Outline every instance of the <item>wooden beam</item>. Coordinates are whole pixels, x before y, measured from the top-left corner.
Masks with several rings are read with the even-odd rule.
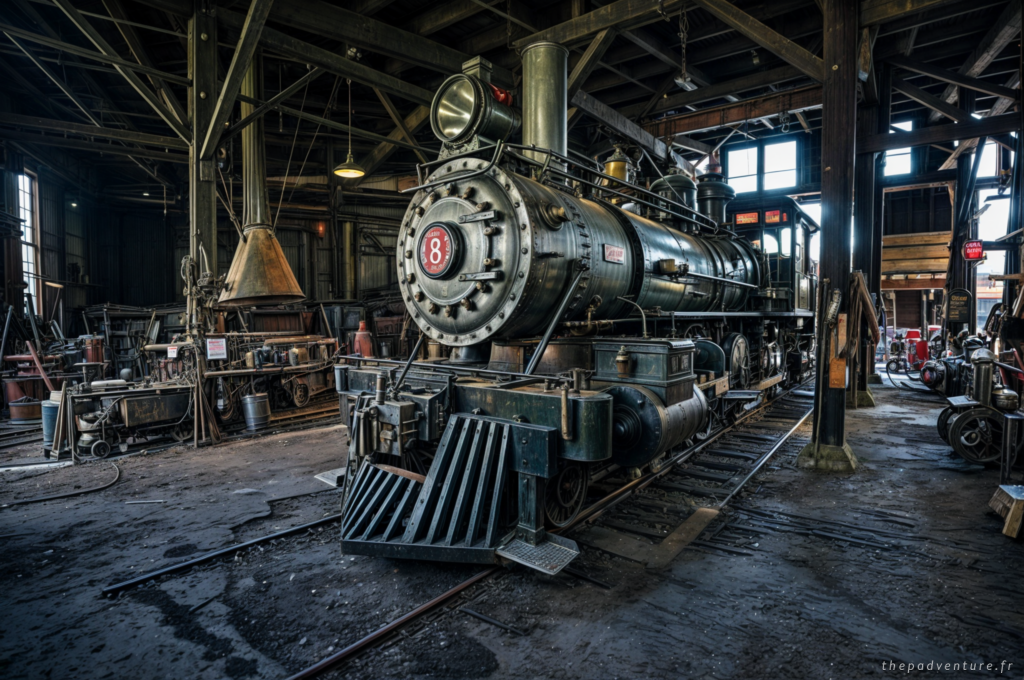
[[[250,123],[269,112],[276,105],[282,103],[325,71],[319,67],[313,67],[308,73],[297,80],[263,104],[255,108],[252,112],[236,122],[226,129],[221,138],[221,144],[239,133]]]
[[[361,159],[360,163],[366,174],[362,177],[344,181],[344,186],[349,189],[357,186],[366,178],[370,177],[387,159],[398,147],[394,142],[398,142],[404,135],[403,131],[397,128],[388,135],[390,142],[381,144],[374,148],[365,158]],[[415,110],[403,119],[405,129],[414,134],[429,120],[430,106],[418,106]]]
[[[809,134],[813,132],[812,131],[804,114],[802,111],[796,111],[795,114],[799,122],[805,133]]]
[[[714,129],[778,114],[783,111],[795,112],[822,108],[822,90],[820,85],[796,89],[716,107],[646,123],[643,128],[657,137]]]
[[[1021,2],[1015,0],[1008,3],[1005,8],[982,39],[977,47],[958,70],[958,74],[974,78],[979,77],[1010,42],[1018,38],[1021,32],[1022,14]],[[957,86],[950,84],[945,89],[940,98],[948,103],[957,100]],[[934,113],[928,118],[932,120],[938,120],[938,114]]]
[[[820,82],[824,80],[825,66],[823,60],[733,5],[725,0],[694,0],[695,4],[706,10],[741,34],[754,41],[770,52],[799,69],[813,79]]]
[[[678,93],[662,99],[653,108],[651,113],[682,108],[738,94],[749,90],[762,88],[785,81],[803,77],[805,75],[797,68],[790,65],[785,65],[780,67],[689,91]],[[637,107],[629,107],[623,110],[624,115],[630,116]]]
[[[945,231],[925,232],[913,234],[888,234],[883,236],[883,247],[889,247],[909,246],[917,244],[938,244],[945,245],[949,243],[952,238],[952,230]]]
[[[663,161],[670,160],[669,150],[666,144],[646,130],[622,115],[610,107],[583,91],[579,91],[571,101],[572,106],[577,108],[588,114],[620,135],[647,150],[656,160]]]
[[[410,144],[417,144],[416,139],[406,125],[400,113],[386,93],[374,87],[374,91],[392,119],[396,126],[396,128]],[[418,149],[414,149],[414,152],[421,163],[427,163],[429,159]]]
[[[601,31],[595,36],[573,69],[568,78],[568,101],[572,101],[573,98],[596,67],[614,40],[616,33],[614,29],[609,28]]]
[[[949,258],[949,247],[945,244],[941,245],[921,245],[898,247],[884,246],[882,253],[882,257],[883,261],[915,260],[920,259]]]
[[[967,76],[902,56],[888,58],[888,62],[895,66],[924,75],[958,86],[963,87],[994,96],[1015,99],[1019,98],[1019,91],[1015,90],[972,77]]]
[[[42,134],[31,133],[22,131],[0,130],[0,138],[17,140],[26,143],[49,146],[107,154],[186,164],[188,163],[188,155],[183,153],[175,153],[125,146],[118,144],[107,144]]]
[[[946,273],[949,261],[948,252],[945,257],[928,259],[906,260],[883,260],[882,265],[882,274],[903,273]],[[883,249],[883,258],[885,252]]]
[[[895,90],[902,93],[921,104],[957,122],[964,122],[972,118],[961,109],[928,93],[922,89],[907,82],[898,77],[892,77],[892,86]]]
[[[461,72],[462,63],[468,60],[471,56],[430,39],[362,15],[340,6],[309,0],[289,0],[276,6],[272,16],[272,21],[336,41],[341,41],[371,52],[398,59],[446,74]]]
[[[190,144],[192,140],[191,131],[174,116],[151,89],[131,70],[119,64],[113,65],[136,91],[178,136]],[[116,52],[76,8],[71,4],[70,0],[52,0],[72,22],[89,40],[99,52],[109,57],[116,57]],[[160,74],[162,78],[169,79],[167,74]]]
[[[858,152],[877,152],[898,148],[919,146],[985,136],[1006,134],[1018,130],[1019,122],[1013,114],[1005,114],[996,117],[951,124],[938,125],[919,129],[897,135],[887,133],[874,135],[858,142]]]
[[[353,12],[367,16],[377,13],[392,4],[396,0],[349,0],[350,4],[349,9]]]
[[[904,17],[940,7],[958,1],[956,0],[863,0],[860,4],[860,26],[867,26],[890,22]]]
[[[949,170],[955,167],[958,158],[963,154],[975,148],[979,139],[974,138],[964,141],[950,154],[940,167],[940,170]],[[999,98],[983,116],[983,120],[1004,114],[1020,99],[1017,98]],[[1006,83],[1006,88],[1014,88],[1020,86],[1020,72],[1011,75],[1009,79]],[[1016,130],[1020,134],[1020,130]]]
[[[318,66],[329,72],[365,85],[378,88],[387,93],[420,104],[429,106],[434,96],[434,92],[410,83],[347,58],[337,52],[318,47],[268,27],[262,31],[261,44],[285,55],[299,59],[314,66]],[[230,28],[240,30],[244,22],[242,15],[220,8],[217,13],[221,23]]]
[[[196,130],[196,135],[202,135],[204,140],[201,146],[200,159],[207,159],[211,158],[225,129],[225,124],[232,112],[245,75],[258,46],[263,29],[275,0],[252,0],[237,44],[233,52],[232,59],[216,102],[211,122],[207,130]]]
[[[708,155],[714,152],[714,146],[693,139],[681,134],[677,134],[672,140],[675,145],[688,150]]]
[[[895,279],[887,278],[883,278],[881,284],[881,290],[921,290],[940,289],[945,288],[946,282],[946,277],[944,275],[937,277]]]
[[[402,29],[421,36],[428,36],[474,16],[485,9],[471,0],[450,0],[446,2],[438,3],[423,13],[402,25]],[[489,4],[493,4],[499,0],[489,0]],[[423,3],[427,5],[432,3]]]
[[[7,113],[0,112],[0,124],[29,129],[75,134],[90,137],[116,140],[120,141],[181,150],[188,150],[189,145],[176,137],[157,135],[133,131],[84,125],[40,117]]]

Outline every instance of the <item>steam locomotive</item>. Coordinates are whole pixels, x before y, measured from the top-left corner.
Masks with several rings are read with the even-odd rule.
[[[423,341],[451,348],[448,359],[400,362],[347,357],[334,369],[343,412],[350,415],[347,481],[341,544],[345,553],[419,559],[486,563],[505,558],[554,574],[579,553],[574,542],[549,531],[569,525],[583,506],[590,481],[597,475],[637,476],[692,443],[706,438],[780,388],[802,380],[813,371],[817,279],[807,246],[818,227],[791,199],[733,201],[735,193],[718,171],[706,172],[695,182],[684,174],[656,174],[648,189],[641,185],[634,162],[620,147],[604,165],[571,159],[566,152],[565,49],[540,42],[524,50],[523,111],[512,109],[509,94],[490,84],[479,65],[442,83],[431,108],[432,128],[444,145],[439,159],[418,167],[420,180],[402,224],[396,257],[403,298]],[[522,123],[523,144],[508,142]]]

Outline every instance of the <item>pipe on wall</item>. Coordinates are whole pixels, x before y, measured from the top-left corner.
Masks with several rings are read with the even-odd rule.
[[[347,220],[342,222],[343,277],[343,299],[356,299],[357,295],[356,285],[357,277],[357,264],[356,255],[357,251],[356,236],[356,222]]]

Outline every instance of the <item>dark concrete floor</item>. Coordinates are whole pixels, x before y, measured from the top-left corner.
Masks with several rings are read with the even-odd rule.
[[[454,608],[439,611],[327,677],[368,678],[851,678],[887,676],[882,663],[994,663],[992,671],[921,671],[916,677],[1024,677],[1024,614],[1017,579],[1024,546],[999,534],[1003,522],[986,509],[998,473],[962,464],[938,438],[933,424],[941,404],[885,387],[874,390],[880,406],[848,413],[848,440],[864,465],[857,473],[843,475],[800,472],[793,464],[802,439],[795,439],[727,515],[736,553],[688,549],[663,573],[649,572],[640,564],[586,547],[576,566],[615,586],[607,590],[568,575],[545,577],[512,568],[472,589],[460,604],[525,631],[522,637],[488,625]],[[105,491],[76,499],[0,510],[0,676],[7,678],[284,678],[467,578],[476,567],[422,564],[339,555],[335,527],[283,540],[105,600],[98,591],[125,576],[336,512],[338,496],[311,476],[342,462],[342,430],[335,428],[276,436],[214,449],[167,451],[125,461],[123,482]],[[109,464],[0,477],[0,501],[100,482],[111,474]],[[132,499],[168,500],[164,504],[124,505]],[[218,599],[194,612],[189,609],[215,595]]]

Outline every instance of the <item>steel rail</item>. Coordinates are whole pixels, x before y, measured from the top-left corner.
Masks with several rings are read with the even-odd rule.
[[[315,677],[352,657],[373,643],[396,631],[404,625],[453,598],[471,586],[501,571],[503,567],[495,566],[480,572],[446,592],[369,634],[342,650],[291,676],[286,680],[304,680]],[[585,516],[582,512],[570,525],[550,533],[563,533],[586,521],[594,519],[606,510],[624,500],[632,491],[645,487],[680,463],[685,461],[718,439],[804,385],[802,382],[747,414],[698,445],[679,454],[667,462],[656,472],[650,473],[621,487],[587,509],[595,511]],[[783,439],[784,442],[809,415],[810,410]],[[752,478],[752,474],[743,480],[743,485]],[[597,582],[604,587],[608,585]]]
[[[321,525],[340,520],[342,515],[338,513],[315,521],[300,525],[268,535],[213,551],[187,561],[149,572],[128,580],[106,587],[101,591],[103,595],[110,595],[164,575],[175,573],[212,560],[223,555],[245,549],[275,539],[288,536]]]

